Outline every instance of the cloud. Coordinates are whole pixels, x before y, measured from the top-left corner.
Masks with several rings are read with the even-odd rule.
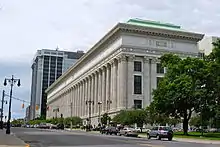
[[[78,49],[87,50],[118,22],[124,22],[130,18],[140,18],[168,22],[181,25],[184,29],[208,34],[211,35],[219,36],[220,32],[219,28],[220,24],[220,11],[219,6],[220,2],[217,0],[187,0],[183,1],[171,0],[156,0],[152,1],[148,0],[111,0],[107,1],[101,0],[79,0],[81,1],[67,0],[63,1],[57,0],[37,0],[33,1],[27,0],[1,0],[0,5],[0,42],[1,46],[0,63],[0,67],[1,71],[0,75],[1,81],[5,76],[9,77],[13,74],[22,79],[22,88],[15,88],[15,92],[21,93],[26,92],[28,93],[21,95],[28,99],[30,96],[30,78],[31,72],[30,67],[32,59],[37,49],[48,48],[55,49],[58,44],[61,49],[73,51]]]

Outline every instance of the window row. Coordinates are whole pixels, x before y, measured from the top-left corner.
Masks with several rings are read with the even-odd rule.
[[[142,62],[140,61],[134,61],[134,71],[137,72],[142,72]],[[159,73],[163,74],[165,71],[163,66],[159,63],[157,63],[157,73]]]

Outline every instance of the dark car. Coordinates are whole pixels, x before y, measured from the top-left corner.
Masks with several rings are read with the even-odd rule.
[[[168,138],[169,141],[171,141],[173,137],[173,132],[171,128],[166,126],[157,126],[159,127],[155,127],[150,130],[147,134],[148,135],[148,139],[150,139],[151,137],[158,138],[156,139],[161,140],[161,138]]]
[[[100,131],[101,134],[107,134],[108,136],[108,134],[112,135],[113,134],[117,135],[119,132],[117,128],[112,126],[110,126],[108,127],[102,128]]]

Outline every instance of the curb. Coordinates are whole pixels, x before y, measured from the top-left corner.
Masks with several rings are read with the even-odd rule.
[[[195,140],[189,139],[177,138],[173,138],[173,140],[181,142],[197,143],[204,144],[216,144],[214,145],[219,144],[220,146],[220,141],[208,140],[203,140],[193,139]]]

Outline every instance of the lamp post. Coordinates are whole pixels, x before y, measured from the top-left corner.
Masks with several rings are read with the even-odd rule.
[[[107,101],[107,115],[109,113],[110,105],[112,102],[110,99],[108,100]],[[108,118],[107,125],[109,125],[109,120]]]
[[[14,84],[18,83],[17,84],[18,88],[21,84],[20,83],[20,79],[15,79],[13,75],[12,74],[12,78],[10,79],[5,78],[4,82],[4,86],[6,86],[8,81],[8,83],[9,83],[11,88],[10,89],[10,94],[9,107],[8,118],[6,130],[6,134],[10,134],[10,124],[11,114],[11,110],[12,96],[12,91]]]
[[[90,100],[86,100],[86,105],[90,106],[89,107],[89,120],[88,118],[89,126],[88,131],[90,131],[91,127],[91,105],[94,105],[94,101]]]
[[[98,106],[99,110],[98,108],[99,114],[99,116],[98,121],[100,125],[101,123],[101,108],[102,102],[98,102]]]

